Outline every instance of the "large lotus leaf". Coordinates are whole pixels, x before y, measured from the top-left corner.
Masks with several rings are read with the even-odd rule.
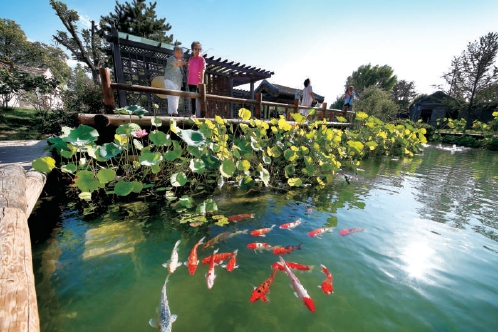
[[[172,175],[171,175],[170,179],[171,185],[175,187],[179,187],[184,185],[187,183],[188,179],[185,174],[186,173],[180,172]]]
[[[165,153],[164,156],[167,161],[173,161],[181,156],[183,151],[180,145],[177,141],[173,141],[173,150],[170,150]]]
[[[106,159],[100,155],[100,146],[97,146],[93,145],[95,146],[90,146],[87,148],[87,152],[89,156],[95,159],[100,162],[102,162],[106,161]],[[81,164],[81,161],[80,162]]]
[[[190,196],[186,195],[183,195],[179,200],[180,204],[184,207],[187,208],[191,208],[193,205],[193,200]]]
[[[254,185],[254,181],[252,177],[248,176],[245,176],[241,178],[239,182],[240,188],[243,190],[250,190]]]
[[[69,173],[72,174],[77,171],[77,166],[72,163],[69,163],[69,164],[61,166],[61,171],[65,173]]]
[[[116,130],[116,134],[119,135],[131,135],[131,133],[141,129],[141,128],[138,124],[132,123],[125,123],[127,124],[120,125]]]
[[[304,123],[305,119],[305,118],[302,114],[298,113],[291,113],[291,117],[298,123]]]
[[[114,143],[106,143],[104,144],[98,148],[98,151],[99,155],[107,160],[114,157],[118,155],[122,152],[122,150],[119,146]]]
[[[100,182],[104,184],[114,180],[116,177],[116,172],[112,169],[101,169],[97,174],[97,178],[98,178]]]
[[[192,159],[191,158],[189,167],[192,171],[193,172],[198,174],[202,174],[204,173],[206,168],[205,165],[204,161],[200,159]]]
[[[360,154],[363,152],[364,146],[360,141],[351,141],[351,140],[347,142],[348,146],[354,151],[358,154]]]
[[[200,158],[202,152],[202,148],[201,148],[194,146],[188,146],[187,149],[188,152],[196,158]]]
[[[149,134],[149,139],[154,145],[159,146],[163,146],[163,145],[167,146],[171,144],[171,140],[169,138],[165,133],[161,131],[155,130]]]
[[[368,146],[370,150],[374,150],[378,145],[376,142],[372,141],[369,141],[364,144]]]
[[[69,159],[73,157],[75,152],[77,151],[73,150],[75,151],[71,150],[67,149],[68,150],[59,150],[59,152],[60,156],[65,157],[63,158]]]
[[[185,130],[181,129],[177,129],[177,134],[187,145],[192,146],[201,146],[205,144],[206,140],[205,136],[200,131],[196,130],[187,129]]]
[[[253,152],[252,151],[251,143],[249,141],[240,139],[234,139],[234,143],[239,149],[242,155],[249,153]]]
[[[212,170],[217,170],[219,167],[221,163],[219,159],[216,157],[212,155],[208,154],[205,154],[201,156],[202,161],[204,161],[204,163],[207,169]]]
[[[261,181],[266,185],[264,186],[268,186],[270,181],[270,175],[269,171],[264,168],[263,167],[260,171],[260,177]]]
[[[236,169],[236,166],[234,162],[230,159],[227,159],[223,161],[223,162],[220,166],[220,171],[222,175],[223,176],[228,178],[229,177],[233,176],[234,173]]]
[[[237,166],[238,170],[245,172],[249,170],[251,166],[250,162],[247,160],[240,160],[237,162]]]
[[[295,168],[292,164],[288,164],[290,165],[285,166],[284,170],[286,177],[288,177],[293,174],[295,173]]]
[[[140,193],[142,190],[144,186],[142,182],[138,181],[132,181],[132,192],[136,193]]]
[[[50,144],[50,148],[56,149],[54,150],[58,152],[61,151],[68,150],[68,148],[66,142],[60,137],[52,137],[47,140]]]
[[[294,186],[301,187],[303,186],[302,180],[299,178],[290,178],[289,180],[288,178],[288,183],[290,187]]]
[[[48,157],[38,158],[32,161],[32,166],[36,171],[40,172],[44,172],[48,173],[49,172],[54,168],[55,168],[55,160],[51,157],[46,156]]]
[[[76,174],[76,179],[75,177],[74,184],[83,192],[92,192],[100,188],[101,185],[99,181],[94,177],[94,173],[90,171],[82,170],[83,171],[78,171]]]
[[[284,153],[284,155],[285,159],[291,162],[295,160],[298,156],[295,152],[296,151],[290,150],[292,149],[287,149]]]
[[[267,156],[263,156],[262,158],[264,163],[267,164],[271,164],[271,158]]]
[[[76,146],[80,147],[85,145],[96,140],[99,135],[97,130],[92,127],[85,125],[79,125],[77,129],[72,129],[69,133],[67,137],[63,137],[64,141],[69,142]]]
[[[250,119],[252,115],[251,111],[244,108],[240,108],[238,112],[239,117],[246,121]]]
[[[140,164],[146,166],[151,166],[159,164],[163,159],[163,156],[158,152],[151,152],[149,148],[144,148],[141,152],[139,159]]]
[[[156,127],[160,127],[162,125],[162,121],[161,119],[156,117],[157,116],[153,116],[152,118],[151,116],[151,124]]]
[[[128,182],[123,180],[119,180],[115,185],[114,189],[114,193],[119,196],[125,196],[129,195],[132,191],[134,186],[132,182]]]

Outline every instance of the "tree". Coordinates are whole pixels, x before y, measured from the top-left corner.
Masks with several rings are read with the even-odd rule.
[[[45,65],[50,67],[56,79],[62,83],[66,83],[72,71],[65,61],[69,58],[60,48],[37,42],[30,42],[27,38],[24,32],[18,24],[12,20],[2,19],[0,22],[0,59],[7,61],[11,61],[16,65],[22,65],[30,67],[40,67]]]
[[[400,109],[408,109],[409,104],[412,100],[417,94],[415,90],[415,84],[413,81],[399,80],[394,86],[391,92],[393,100],[396,104],[398,104]]]
[[[398,109],[398,105],[392,100],[390,92],[386,91],[375,85],[371,85],[363,91],[361,99],[355,102],[355,111],[361,110],[366,113],[370,115],[374,116],[386,122],[391,120],[395,118],[397,114]]]
[[[449,86],[449,94],[458,99],[468,101],[470,111],[466,114],[468,123],[472,114],[472,109],[476,102],[484,101],[478,97],[485,95],[481,92],[488,90],[494,85],[498,83],[498,69],[495,65],[496,58],[498,53],[498,32],[489,32],[488,34],[472,42],[468,43],[467,47],[460,56],[454,57],[449,71],[441,76]]]
[[[78,63],[76,67],[75,67],[67,85],[67,90],[63,93],[62,97],[65,111],[79,113],[99,113],[104,109],[102,94],[102,90],[100,86],[95,84],[87,75],[84,68]]]
[[[173,41],[173,34],[167,35],[167,32],[171,29],[171,25],[166,23],[166,18],[157,19],[156,8],[157,2],[146,4],[146,0],[133,0],[131,4],[128,2],[121,4],[117,1],[114,9],[114,13],[109,13],[109,15],[101,17],[100,24],[102,31],[109,33],[113,27],[122,32],[154,40],[171,44]],[[175,44],[180,44],[176,42]]]
[[[76,10],[69,10],[66,5],[60,1],[50,0],[50,4],[65,27],[69,35],[65,32],[59,30],[53,37],[56,42],[64,46],[71,52],[73,59],[85,64],[92,77],[94,83],[98,85],[99,79],[99,69],[105,61],[105,56],[102,50],[102,42],[94,27],[87,29],[84,28],[79,31],[80,17]]]
[[[393,70],[390,66],[386,65],[382,66],[377,65],[372,67],[371,63],[367,65],[362,65],[347,78],[345,87],[354,86],[356,93],[362,96],[363,91],[367,88],[371,86],[376,86],[381,89],[387,91],[391,91],[397,82],[397,78],[394,74]]]

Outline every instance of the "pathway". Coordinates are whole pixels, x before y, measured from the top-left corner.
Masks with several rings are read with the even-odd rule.
[[[27,140],[25,141],[0,141],[0,165],[12,164],[19,165],[23,167],[27,170],[31,169],[31,164],[34,159],[41,157],[48,152],[43,149],[47,146],[47,140]]]

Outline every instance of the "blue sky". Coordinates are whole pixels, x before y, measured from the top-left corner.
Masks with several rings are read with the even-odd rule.
[[[186,47],[194,40],[202,41],[203,49],[209,54],[274,71],[271,82],[294,87],[301,87],[305,78],[310,77],[315,92],[325,96],[329,103],[342,93],[346,78],[362,64],[391,65],[399,79],[415,81],[418,93],[432,93],[431,84],[442,83],[440,76],[449,67],[452,57],[460,54],[468,43],[491,31],[498,31],[498,1],[484,0],[465,1],[459,0],[421,0],[409,2],[384,0],[372,1],[356,1],[314,0],[303,1],[283,0],[193,0],[185,1],[157,0],[157,17],[165,17],[172,26],[171,33]],[[52,43],[52,35],[63,26],[50,6],[49,0],[0,0],[0,17],[14,20],[21,26],[30,40]],[[84,20],[94,20],[98,22],[101,15],[106,15],[114,9],[115,0],[66,0],[67,7],[77,10]]]

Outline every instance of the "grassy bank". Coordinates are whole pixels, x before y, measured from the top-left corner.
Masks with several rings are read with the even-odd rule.
[[[41,133],[40,126],[40,122],[37,116],[37,111],[34,109],[10,108],[0,108],[0,140],[4,141],[7,140],[37,140],[45,138],[47,136]]]

